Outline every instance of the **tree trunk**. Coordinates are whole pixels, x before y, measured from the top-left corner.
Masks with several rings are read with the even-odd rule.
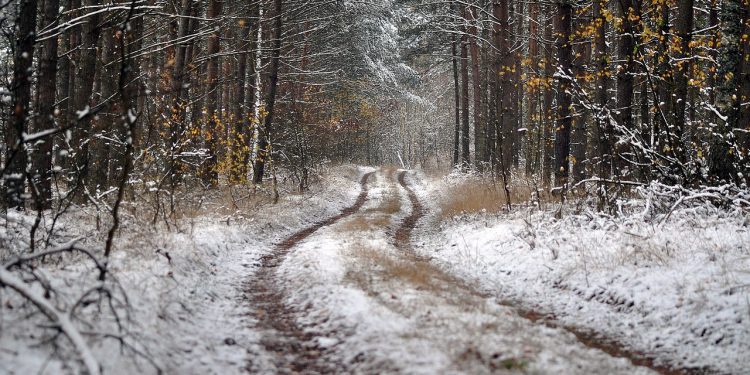
[[[6,139],[5,156],[6,164],[4,177],[6,190],[6,203],[8,208],[23,209],[26,174],[27,152],[23,137],[27,130],[26,124],[31,97],[31,69],[33,60],[34,44],[36,39],[35,35],[37,0],[21,0],[19,7],[19,12],[16,22],[18,28],[16,37],[13,74],[11,86],[12,101],[10,125],[6,127]]]
[[[459,162],[460,154],[459,155],[460,139],[461,110],[460,101],[461,103],[458,61],[458,51],[456,37],[453,35],[452,50],[452,65],[454,85],[454,106],[455,122],[454,131],[453,154],[453,166],[455,167],[459,166]]]
[[[58,38],[50,38],[44,41],[41,49],[40,66],[38,85],[37,117],[34,124],[33,132],[39,132],[56,128],[55,113],[58,49]],[[52,164],[53,140],[51,136],[42,140],[42,144],[38,143],[36,150],[31,154],[32,166],[32,188],[36,189],[36,209],[50,209],[52,204]],[[51,28],[56,26],[59,9],[59,0],[45,0],[42,27]]]
[[[553,152],[554,152],[553,145],[554,145],[552,136],[554,127],[553,107],[554,93],[552,86],[554,72],[553,57],[551,45],[546,47],[544,58],[544,77],[545,83],[543,99],[543,117],[542,121],[543,131],[542,139],[543,143],[542,178],[542,185],[547,189],[550,185],[550,177],[552,172]],[[551,41],[553,37],[552,26],[549,22],[545,24],[544,37],[544,41]],[[545,13],[548,17],[553,11],[550,5]]]
[[[188,49],[192,42],[188,42],[184,40],[190,32],[191,16],[193,12],[193,7],[192,0],[181,0],[181,11],[182,17],[179,21],[177,35],[177,39],[183,41],[175,47],[175,54],[171,80],[172,111],[168,129],[169,139],[168,150],[170,154],[170,165],[169,176],[173,191],[181,175],[180,164],[178,160],[185,131],[185,111],[187,104],[184,96],[185,90],[184,90],[186,74],[185,69],[188,57]]]
[[[220,94],[220,88],[218,82],[220,66],[221,61],[219,56],[220,46],[221,27],[218,20],[222,12],[223,0],[210,0],[208,6],[206,13],[206,18],[214,23],[215,31],[209,36],[207,44],[207,54],[209,58],[207,66],[207,88],[208,92],[206,96],[206,128],[205,134],[207,138],[207,157],[204,163],[202,174],[202,179],[204,183],[212,186],[218,185],[218,172],[216,168],[218,161],[218,157],[217,153],[220,137],[222,136],[219,126],[220,124],[218,120],[221,114],[216,112]]]
[[[662,151],[664,145],[668,144],[669,139],[664,139],[664,134],[668,134],[670,124],[669,123],[673,99],[672,96],[673,90],[672,86],[673,80],[671,76],[671,66],[668,52],[670,40],[670,8],[668,2],[662,2],[657,6],[658,12],[658,17],[659,33],[660,39],[656,48],[656,74],[660,79],[656,86],[657,102],[653,104],[658,111],[654,117],[653,126],[651,130],[651,136],[649,140],[655,150]]]
[[[718,64],[719,68],[717,76],[721,81],[717,94],[716,108],[724,118],[717,118],[717,125],[713,130],[710,153],[708,162],[711,179],[716,183],[736,182],[740,183],[748,177],[740,178],[737,174],[737,152],[734,140],[734,129],[747,129],[748,125],[740,124],[742,99],[743,95],[741,81],[742,77],[750,72],[743,72],[745,50],[742,39],[748,17],[748,11],[743,0],[724,0],[722,4],[720,17],[721,31],[721,41]]]
[[[570,92],[571,82],[569,77],[573,77],[572,66],[572,45],[571,41],[572,29],[572,18],[573,12],[572,5],[567,1],[559,1],[557,7],[555,26],[556,30],[556,44],[558,56],[559,71],[564,77],[557,79],[557,125],[555,135],[555,158],[556,162],[555,177],[555,186],[563,188],[563,197],[568,181],[569,173],[570,137],[572,120],[571,115],[571,106],[572,100]]]
[[[688,77],[691,65],[689,58],[690,54],[692,37],[694,12],[693,7],[693,0],[679,0],[678,4],[677,17],[675,23],[675,33],[678,40],[678,47],[675,55],[676,65],[673,72],[675,85],[674,100],[674,128],[673,135],[674,139],[671,143],[672,154],[680,163],[685,163],[685,155],[683,134],[685,134],[686,105],[688,98]]]
[[[582,105],[577,105],[571,131],[572,133],[571,147],[572,181],[574,183],[580,182],[586,178],[586,168],[590,164],[587,158],[588,140],[588,133],[587,124],[589,120],[588,112]],[[590,44],[586,43],[578,43],[575,47],[575,55],[573,67],[576,79],[580,82],[585,82],[585,76],[587,73],[585,69],[585,62],[590,60],[591,51]]]
[[[508,0],[500,0],[493,3],[493,14],[495,18],[495,38],[497,58],[497,65],[496,72],[499,82],[496,101],[496,113],[498,125],[496,144],[496,156],[498,160],[496,166],[507,172],[512,162],[512,144],[513,118],[512,71],[514,64],[510,49],[510,32],[508,22]]]
[[[609,61],[606,40],[606,19],[604,15],[607,0],[594,0],[593,5],[593,16],[596,28],[594,39],[595,58],[595,65],[597,74],[595,98],[595,102],[597,109],[594,114],[596,123],[597,154],[599,158],[599,164],[597,170],[598,177],[602,179],[609,179],[611,172],[611,156],[613,131],[610,122],[603,111],[607,107],[608,97],[609,79],[608,75],[609,69]]]
[[[253,181],[256,185],[262,183],[266,161],[271,157],[271,145],[274,110],[277,89],[282,37],[282,21],[283,13],[282,0],[274,0],[274,15],[275,19],[274,32],[274,41],[268,86],[268,93],[265,106],[267,113],[264,119],[259,146],[259,153],[255,160]]]
[[[622,34],[621,32],[618,53],[622,66],[617,73],[617,89],[616,96],[617,106],[616,117],[618,125],[622,127],[622,131],[627,130],[634,130],[633,113],[634,76],[636,68],[634,47],[635,49],[635,37],[636,23],[640,16],[637,7],[637,0],[620,0],[619,3],[622,19]],[[616,166],[616,174],[620,176],[624,174],[626,166],[619,156],[626,152],[626,145],[618,142],[615,152],[616,156],[615,164]]]
[[[473,99],[474,113],[473,119],[474,125],[475,165],[479,168],[483,168],[482,164],[487,162],[486,147],[486,122],[483,121],[481,114],[482,109],[481,100],[482,94],[480,70],[480,60],[478,42],[478,33],[477,26],[478,20],[476,10],[473,6],[469,6],[469,14],[471,18],[471,25],[468,32],[471,34],[470,43],[470,51],[472,62]]]
[[[90,127],[90,118],[85,116],[92,107],[92,94],[94,90],[94,84],[96,73],[97,46],[101,30],[99,23],[99,14],[93,14],[86,18],[86,22],[81,28],[81,38],[79,58],[77,65],[75,82],[76,86],[72,109],[75,125],[73,134],[72,145],[75,156],[75,164],[74,169],[77,174],[76,179],[77,181],[74,186],[76,190],[75,199],[80,203],[86,201],[86,197],[82,194],[83,186],[89,179],[89,141],[92,134]],[[93,7],[99,4],[99,0],[85,0],[86,6]]]
[[[469,152],[470,141],[469,137],[470,125],[470,108],[469,104],[470,100],[469,95],[469,80],[468,37],[465,30],[461,39],[461,102],[462,106],[461,121],[461,160],[462,168],[468,168],[470,165],[470,156]]]
[[[248,113],[243,107],[245,103],[247,65],[248,51],[250,48],[249,38],[250,30],[250,21],[247,19],[241,19],[240,23],[239,44],[240,52],[237,59],[237,64],[236,81],[234,98],[232,102],[233,108],[232,108],[234,123],[234,127],[232,135],[232,147],[234,150],[232,154],[232,161],[230,164],[230,182],[235,183],[242,183],[246,181],[247,170],[246,157],[248,153],[247,138],[249,123],[249,118]]]

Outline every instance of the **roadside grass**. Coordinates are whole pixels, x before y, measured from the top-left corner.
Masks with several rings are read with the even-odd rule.
[[[449,218],[463,214],[472,214],[482,212],[500,212],[506,204],[506,200],[505,193],[501,186],[481,181],[474,180],[460,183],[449,187],[440,201],[441,215],[443,219]]]

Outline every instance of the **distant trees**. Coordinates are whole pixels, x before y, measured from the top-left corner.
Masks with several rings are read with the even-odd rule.
[[[306,186],[309,166],[329,160],[348,160],[359,155],[376,163],[384,153],[374,143],[376,129],[396,109],[387,99],[398,95],[396,86],[414,74],[390,51],[397,49],[395,27],[384,27],[395,17],[389,4],[345,4],[320,1],[272,0],[228,0],[160,2],[120,1],[105,4],[95,0],[26,0],[3,4],[4,38],[0,45],[13,56],[0,62],[2,72],[15,72],[0,88],[10,101],[0,116],[4,142],[1,168],[4,207],[23,208],[29,200],[39,209],[50,209],[57,203],[93,204],[100,209],[112,209],[120,187],[154,193],[155,216],[173,213],[180,189],[263,182],[268,164],[285,167],[303,190]],[[126,168],[130,146],[134,158],[132,168]]]
[[[210,188],[226,184],[263,183],[269,168],[280,168],[304,190],[311,166],[330,161],[374,163],[453,165],[490,172],[507,182],[521,174],[538,186],[558,190],[595,188],[604,206],[628,185],[656,180],[677,185],[747,184],[750,107],[748,5],[743,1],[689,0],[560,0],[555,2],[490,0],[435,2],[412,0],[348,3],[288,0],[183,0],[166,3],[120,1],[104,4],[94,0],[21,0],[5,4],[0,72],[4,75],[0,120],[5,139],[2,156],[2,185],[5,207],[20,208],[33,200],[35,208],[46,209],[63,202],[110,208],[123,178],[127,189],[153,192],[155,211],[172,213],[181,189]],[[135,157],[130,177],[124,174],[129,144]]]
[[[485,59],[460,55],[459,60],[479,61],[479,66],[457,80],[455,86],[463,88],[468,80],[474,101],[452,105],[449,110],[472,112],[473,162],[479,167],[485,159],[494,171],[509,174],[518,166],[542,186],[595,188],[602,200],[611,202],[623,187],[652,181],[689,186],[724,183],[747,184],[748,126],[750,111],[748,52],[748,3],[740,1],[688,0],[567,1],[515,3],[502,0],[451,2],[441,7],[419,0],[403,0],[420,11],[420,17],[432,20],[432,33],[468,40],[472,51],[475,40],[479,51],[490,51]],[[430,54],[448,54],[452,44],[448,38],[443,45],[431,45]],[[414,60],[418,67],[425,60]],[[455,95],[466,96],[461,89]],[[492,74],[482,74],[489,67]]]

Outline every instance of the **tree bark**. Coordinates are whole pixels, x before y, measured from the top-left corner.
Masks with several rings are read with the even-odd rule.
[[[595,65],[597,73],[595,99],[597,110],[594,114],[596,123],[597,154],[599,158],[597,172],[598,177],[602,179],[608,179],[611,174],[611,160],[612,140],[613,132],[610,121],[605,116],[604,110],[607,106],[608,99],[609,77],[609,63],[606,40],[606,20],[604,14],[606,7],[606,0],[594,0],[593,5],[593,16],[596,29],[594,38],[595,60]]]
[[[497,58],[496,73],[499,81],[496,100],[496,112],[498,127],[496,134],[496,156],[499,160],[494,164],[506,173],[512,162],[512,144],[513,118],[512,71],[514,64],[510,49],[510,33],[508,21],[508,0],[496,0],[493,4],[493,14],[495,18],[495,38]]]
[[[26,123],[28,116],[31,97],[31,68],[33,60],[34,46],[36,38],[35,28],[37,4],[37,0],[21,0],[16,24],[18,28],[16,36],[14,60],[13,77],[11,85],[12,103],[11,123],[6,128],[6,137],[5,158],[6,164],[4,177],[6,190],[6,204],[8,208],[24,209],[24,197],[26,174],[27,152],[23,137],[27,129]]]
[[[458,62],[459,57],[456,38],[457,37],[453,36],[452,49],[452,64],[454,87],[454,112],[455,118],[453,144],[453,166],[458,168],[459,164],[460,155],[459,151],[460,145],[461,105],[460,84]]]
[[[242,183],[246,181],[247,169],[246,156],[248,153],[247,138],[249,123],[249,112],[243,107],[245,104],[247,65],[247,61],[250,47],[249,37],[250,31],[250,20],[244,18],[240,20],[239,46],[240,50],[237,60],[236,82],[234,98],[232,102],[233,107],[234,127],[232,135],[232,146],[234,149],[230,172],[230,182],[237,183]]]
[[[678,40],[678,47],[675,55],[676,65],[674,69],[675,95],[673,124],[674,122],[673,140],[671,143],[672,154],[681,164],[685,162],[684,140],[686,113],[686,105],[688,98],[688,77],[691,65],[689,57],[689,53],[691,49],[690,45],[692,38],[694,12],[693,7],[693,0],[679,0],[675,25],[675,33]]]
[[[552,135],[555,124],[553,113],[553,107],[554,93],[552,86],[554,72],[553,57],[553,48],[546,46],[544,57],[544,78],[545,82],[543,98],[543,115],[542,124],[543,128],[542,135],[543,146],[542,175],[542,185],[547,189],[551,184],[550,178],[552,173],[553,155],[554,151],[553,146],[554,144]],[[550,42],[553,38],[553,32],[552,25],[545,23],[544,40]],[[546,13],[547,17],[552,13],[552,8],[548,5]]]
[[[570,93],[571,79],[575,75],[572,71],[572,45],[571,41],[573,8],[568,1],[562,0],[557,3],[556,20],[555,24],[556,30],[556,43],[559,68],[558,73],[561,77],[557,79],[557,125],[555,135],[555,158],[556,162],[555,177],[555,186],[563,188],[563,195],[567,186],[569,174],[570,137],[572,120],[571,113],[572,98]]]
[[[461,160],[462,168],[468,168],[470,165],[470,138],[469,140],[470,125],[469,118],[470,120],[469,73],[469,68],[468,49],[469,39],[465,29],[461,41],[461,102],[462,106],[461,121]]]
[[[93,14],[86,18],[86,22],[81,27],[80,50],[75,79],[76,86],[72,109],[73,121],[76,122],[73,133],[72,145],[75,156],[75,164],[74,169],[77,174],[76,180],[80,182],[75,185],[76,191],[75,200],[79,202],[86,202],[86,197],[82,194],[83,186],[89,180],[89,141],[92,134],[90,127],[90,118],[86,115],[93,106],[92,95],[94,91],[96,72],[97,46],[101,31],[99,23],[100,18],[99,14]],[[98,0],[86,0],[84,5],[92,7],[98,5]]]
[[[636,70],[635,51],[635,40],[636,22],[641,18],[637,6],[637,0],[620,0],[618,2],[622,19],[622,33],[621,31],[618,51],[619,59],[622,61],[621,66],[617,73],[617,87],[616,98],[617,104],[616,117],[618,125],[627,130],[634,130],[633,111],[634,74]],[[627,146],[618,142],[615,150],[616,156],[615,165],[617,175],[622,176],[625,171],[626,166],[619,155],[625,154]]]
[[[202,174],[202,179],[205,184],[215,186],[218,184],[218,171],[216,170],[218,154],[217,153],[220,137],[222,136],[219,125],[217,109],[220,93],[220,89],[218,81],[221,60],[219,56],[220,46],[221,27],[218,19],[222,14],[223,0],[210,0],[208,6],[206,13],[206,18],[214,23],[215,31],[209,36],[207,44],[207,52],[209,59],[207,66],[207,88],[208,92],[206,96],[206,127],[205,132],[207,139],[207,157],[204,163]]]
[[[742,182],[748,178],[744,175],[741,179],[737,174],[738,149],[736,151],[735,129],[747,130],[748,125],[740,123],[741,115],[741,107],[743,96],[742,77],[750,72],[743,72],[746,49],[743,45],[742,37],[748,17],[748,11],[743,0],[727,0],[722,2],[720,18],[721,32],[721,45],[719,53],[719,68],[717,76],[721,82],[717,94],[716,106],[721,115],[717,120],[717,125],[713,130],[710,153],[708,162],[711,179],[713,183]],[[747,164],[743,167],[747,173]]]
[[[477,26],[478,20],[476,10],[473,6],[468,6],[471,23],[469,30],[471,36],[470,41],[470,51],[472,63],[473,101],[473,109],[475,157],[475,164],[477,168],[482,168],[483,164],[487,162],[486,143],[486,122],[483,121],[481,113],[482,109],[481,100],[482,92],[480,70],[480,60],[478,42],[478,33]]]
[[[38,84],[37,117],[34,124],[34,132],[40,132],[56,128],[55,113],[58,49],[58,38],[49,38],[42,43]],[[31,155],[32,165],[32,188],[36,190],[36,197],[35,201],[36,209],[50,209],[52,204],[52,165],[53,139],[51,136],[42,140]],[[56,27],[59,10],[59,0],[45,0],[42,24],[43,29]]]
[[[266,109],[267,113],[264,119],[259,146],[259,153],[255,160],[253,181],[256,185],[262,183],[266,161],[271,157],[271,146],[270,141],[272,137],[274,110],[278,81],[279,66],[282,41],[282,27],[283,7],[282,0],[274,0],[274,14],[275,18],[274,31],[274,41],[268,85],[268,94],[266,98]]]

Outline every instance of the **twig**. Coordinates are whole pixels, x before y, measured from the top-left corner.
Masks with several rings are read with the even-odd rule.
[[[38,307],[42,313],[52,321],[56,323],[58,327],[70,340],[78,352],[85,366],[90,374],[101,374],[99,365],[79,331],[74,326],[68,314],[59,311],[48,301],[43,296],[39,295],[30,289],[28,285],[4,268],[0,268],[0,284],[9,287]]]

